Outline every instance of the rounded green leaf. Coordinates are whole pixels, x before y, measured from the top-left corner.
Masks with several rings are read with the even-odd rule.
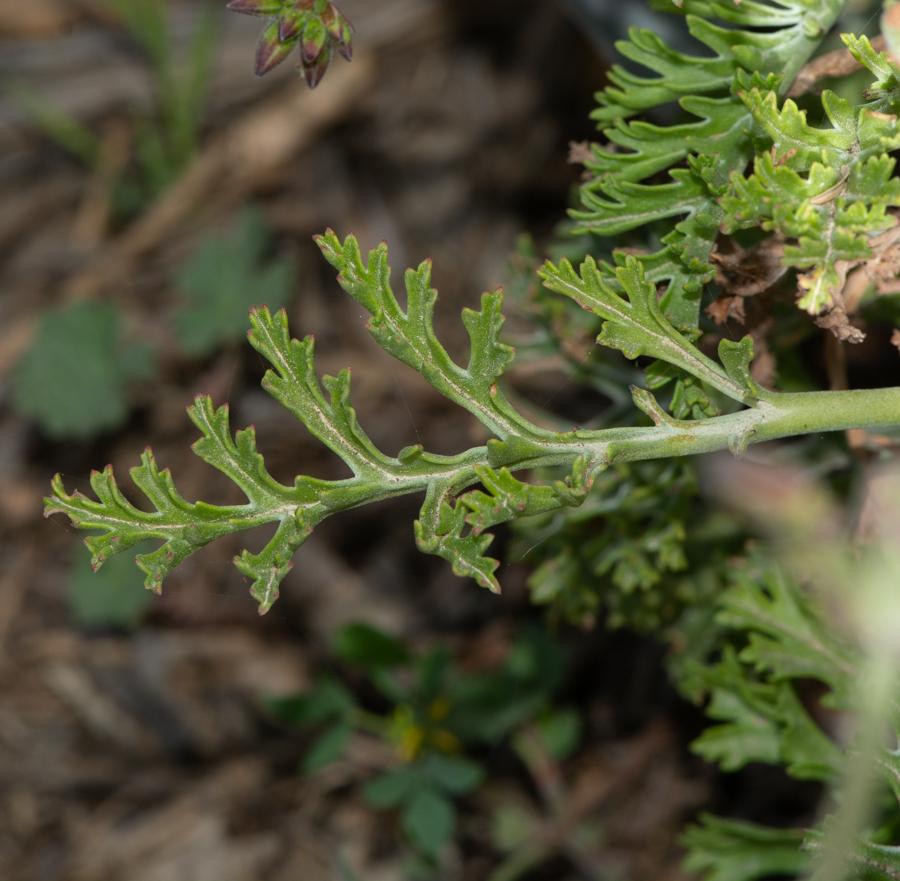
[[[408,766],[404,766],[380,775],[367,783],[363,791],[363,795],[366,801],[371,807],[379,809],[393,807],[404,801],[416,787],[417,781],[415,772]]]
[[[455,825],[455,808],[450,800],[430,789],[421,789],[405,806],[401,818],[402,828],[415,848],[429,856],[435,856],[453,836]]]
[[[431,780],[449,793],[455,795],[462,795],[472,791],[480,785],[484,778],[485,774],[483,767],[478,763],[468,758],[434,753],[426,756],[422,764],[422,770]]]
[[[302,769],[304,773],[311,774],[338,760],[342,756],[353,730],[349,724],[339,723],[326,731],[316,740],[307,752],[302,763]]]
[[[123,554],[107,560],[95,573],[91,568],[88,559],[80,555],[72,569],[69,582],[68,601],[69,611],[74,623],[87,628],[99,628],[108,627],[130,629],[136,626],[156,597],[153,593],[144,589],[142,573],[134,566],[132,554]],[[147,550],[146,544],[137,546],[137,550]]]
[[[71,306],[42,315],[34,342],[17,366],[13,378],[13,398],[16,409],[21,413],[36,420],[48,436],[55,438],[85,438],[120,426],[128,416],[128,381],[146,377],[153,373],[153,358],[146,344],[132,345],[130,354],[123,344],[120,317],[115,307],[107,303],[77,303]]]

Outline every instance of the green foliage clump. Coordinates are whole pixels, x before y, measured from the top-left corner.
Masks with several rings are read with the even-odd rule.
[[[599,475],[589,499],[579,509],[566,509],[516,524],[520,536],[512,555],[536,567],[529,579],[532,602],[548,606],[553,614],[579,626],[592,626],[602,613],[607,627],[626,627],[642,632],[656,632],[675,623],[686,608],[701,607],[715,596],[721,577],[720,569],[730,551],[740,551],[742,534],[726,517],[711,518],[696,506],[697,487],[692,471],[685,462],[641,462],[613,467]],[[707,522],[702,525],[695,522],[701,515]]]
[[[770,561],[757,556],[732,573],[732,585],[720,595],[717,623],[727,631],[720,661],[711,664],[690,660],[683,667],[677,685],[692,700],[708,695],[707,715],[716,722],[692,744],[693,751],[727,771],[735,771],[755,761],[783,767],[790,777],[824,783],[838,797],[848,769],[848,756],[835,741],[836,732],[823,730],[823,721],[835,713],[854,714],[862,709],[859,685],[868,664],[864,652],[838,637],[816,600],[800,588],[795,579]],[[705,881],[752,881],[772,875],[800,875],[813,868],[815,853],[821,849],[821,830],[777,830],[745,822],[729,821],[707,815],[682,840],[689,851],[686,867],[704,872]],[[888,846],[881,840],[900,820],[900,753],[880,743],[874,761],[883,791],[873,825],[851,843],[861,877],[886,881],[900,877],[900,846]],[[820,699],[811,699],[804,684],[815,682],[827,689]],[[900,718],[893,714],[893,739],[900,735]]]
[[[382,714],[362,707],[350,691],[332,676],[321,677],[312,691],[299,696],[269,701],[268,708],[277,718],[292,725],[315,726],[320,732],[306,753],[301,770],[312,774],[341,758],[355,731],[373,734],[392,746],[398,765],[371,778],[362,790],[365,801],[374,809],[400,809],[400,827],[412,847],[426,860],[434,861],[455,832],[456,810],[454,800],[473,792],[485,781],[485,767],[462,751],[483,744],[495,747],[527,723],[535,724],[552,755],[563,757],[576,748],[580,729],[578,713],[554,708],[550,700],[563,680],[564,660],[560,647],[539,629],[527,629],[511,648],[506,661],[497,668],[474,674],[461,672],[444,649],[413,653],[405,643],[363,624],[351,624],[336,632],[334,650],[343,663],[363,671],[390,709]]]

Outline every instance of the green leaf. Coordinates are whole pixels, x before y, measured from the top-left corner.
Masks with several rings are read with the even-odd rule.
[[[365,667],[374,666],[395,666],[408,664],[410,660],[409,650],[404,643],[366,624],[357,623],[344,626],[335,635],[334,648],[337,655],[345,662]]]
[[[578,748],[582,733],[581,715],[573,708],[567,708],[543,713],[537,717],[537,728],[546,747],[553,759],[559,761],[568,757]]]
[[[179,346],[184,354],[194,357],[206,356],[220,344],[243,339],[245,332],[247,314],[253,306],[268,305],[273,311],[287,305],[295,280],[293,262],[284,258],[264,262],[264,255],[269,246],[270,238],[260,211],[247,209],[240,217],[231,236],[209,236],[202,241],[187,265],[178,276],[176,284],[183,296],[183,303],[172,316]]]
[[[851,34],[842,34],[841,38],[855,59],[876,76],[876,82],[864,92],[864,97],[875,102],[875,109],[883,112],[896,113],[900,108],[900,69],[885,51],[876,52],[866,36],[857,37]]]
[[[307,751],[302,762],[302,769],[305,774],[312,774],[338,760],[343,754],[353,732],[353,726],[345,723],[340,723],[328,729],[316,739]]]
[[[463,310],[463,320],[470,338],[471,350],[468,366],[464,369],[455,364],[437,339],[433,327],[433,316],[437,293],[431,286],[431,260],[426,260],[415,270],[406,270],[407,310],[402,310],[390,286],[390,268],[387,263],[387,246],[383,243],[369,253],[364,263],[355,237],[349,235],[342,244],[332,230],[316,239],[325,257],[339,272],[338,280],[345,291],[373,315],[366,327],[383,349],[418,372],[443,395],[468,410],[500,439],[510,434],[541,439],[549,434],[528,422],[512,408],[496,385],[497,380],[513,358],[514,350],[499,340],[503,319],[501,312],[502,296],[500,292],[483,294],[479,313],[469,309]]]
[[[718,351],[720,359],[730,377],[738,384],[747,390],[749,394],[754,395],[758,393],[759,387],[752,378],[750,374],[750,365],[754,356],[753,342],[752,337],[747,335],[738,342],[724,339],[720,342]]]
[[[840,304],[840,292],[848,267],[870,258],[869,235],[896,225],[886,208],[900,204],[900,181],[892,177],[894,161],[887,153],[900,147],[900,125],[895,115],[877,112],[869,106],[857,107],[826,90],[821,101],[831,127],[813,128],[806,123],[806,116],[790,99],[779,109],[775,92],[753,88],[739,94],[752,115],[756,130],[771,141],[771,149],[756,156],[753,174],[746,178],[736,171],[732,179],[732,191],[720,200],[726,213],[725,226],[729,230],[758,225],[798,242],[784,247],[784,265],[813,271],[798,278],[803,294],[798,305],[814,315]]]
[[[268,473],[257,449],[253,427],[231,434],[227,406],[215,409],[207,396],[200,396],[188,413],[203,435],[194,447],[198,455],[230,478],[247,496],[247,504],[224,506],[188,502],[178,493],[168,470],[160,471],[150,449],[130,474],[152,505],[150,512],[136,507],[120,492],[110,467],[91,477],[97,502],[77,492],[69,496],[58,476],[44,513],[66,512],[76,527],[105,533],[86,540],[95,566],[148,538],[163,539],[162,548],[138,558],[149,588],[160,591],[163,578],[185,558],[215,538],[272,523],[276,533],[259,554],[244,550],[234,562],[240,572],[253,579],[250,589],[264,613],[275,600],[295,551],[326,516],[371,502],[421,492],[427,494],[415,528],[418,547],[451,561],[454,571],[496,591],[498,561],[484,556],[493,536],[478,532],[488,521],[518,513],[521,494],[526,494],[525,511],[539,512],[579,503],[594,480],[611,462],[712,451],[757,434],[768,439],[829,427],[831,410],[790,396],[754,401],[725,372],[691,345],[697,330],[676,330],[661,312],[654,284],[645,279],[640,261],[628,258],[618,272],[622,296],[600,278],[591,260],[579,278],[566,262],[545,271],[551,285],[580,300],[606,320],[600,339],[634,357],[639,354],[666,357],[727,394],[753,405],[753,409],[688,424],[669,419],[643,395],[638,399],[660,422],[652,428],[574,429],[563,434],[535,426],[511,408],[496,383],[512,352],[500,341],[500,293],[482,297],[482,311],[463,314],[473,344],[467,369],[455,365],[433,335],[432,316],[436,293],[430,288],[428,263],[407,274],[407,310],[403,313],[389,288],[386,247],[374,250],[364,265],[353,237],[341,244],[331,232],[319,241],[349,294],[374,312],[369,328],[385,349],[418,370],[434,387],[475,414],[494,435],[487,443],[454,456],[431,455],[418,446],[401,450],[395,458],[380,451],[361,428],[350,402],[350,371],[319,379],[315,367],[313,338],[291,339],[284,310],[273,316],[265,306],[251,311],[250,343],[273,364],[262,385],[350,467],[353,477],[329,482],[299,475],[291,486],[280,485]],[[854,424],[869,426],[893,405],[892,391],[840,393]],[[513,475],[514,471],[561,465],[572,467],[570,479],[528,491]],[[660,542],[661,557],[674,562],[677,557],[677,530]],[[467,497],[463,493],[480,479],[496,494]]]
[[[785,765],[788,773],[798,779],[828,780],[838,778],[846,768],[839,749],[812,720],[790,685],[785,682],[774,684],[753,682],[738,660],[732,646],[726,646],[722,661],[714,667],[701,670],[698,665],[688,676],[695,675],[711,693],[711,700],[706,712],[710,718],[728,722],[707,729],[690,747],[709,761],[718,762],[724,771],[734,771],[753,761]]]
[[[454,756],[438,753],[430,753],[422,761],[422,772],[428,779],[451,795],[465,795],[480,786],[485,776],[484,768],[473,760],[460,756]]]
[[[44,313],[41,317],[34,342],[17,365],[13,378],[13,402],[19,412],[34,419],[50,437],[84,439],[120,426],[129,415],[128,388],[131,381],[150,378],[154,371],[152,350],[149,345],[127,340],[122,328],[119,314],[113,304],[77,303],[57,311]]]
[[[810,856],[800,849],[804,839],[804,830],[778,829],[702,814],[700,825],[689,827],[679,843],[689,851],[683,865],[686,871],[702,873],[703,881],[754,881],[772,876],[804,874],[810,868]]]
[[[356,701],[350,692],[337,680],[328,676],[323,676],[318,681],[313,691],[309,693],[285,698],[270,698],[266,700],[266,706],[275,717],[288,724],[317,724],[337,717],[348,719],[356,709]]]
[[[436,856],[439,852],[452,838],[455,826],[455,811],[452,801],[430,789],[420,789],[404,807],[401,817],[402,828],[415,848],[429,856]]]
[[[393,807],[408,799],[415,790],[419,783],[416,773],[412,766],[406,765],[375,777],[366,784],[363,790],[363,795],[366,801],[371,807],[379,809]]]
[[[832,693],[824,700],[827,705],[840,708],[849,708],[854,705],[859,668],[852,652],[836,639],[831,628],[827,627],[815,612],[811,600],[787,574],[777,567],[767,566],[759,579],[744,571],[736,571],[733,586],[723,595],[717,620],[723,625],[749,633],[750,643],[741,653],[741,659],[762,671],[769,671],[774,682],[803,678],[817,679],[830,687]]]
[[[500,593],[500,585],[493,573],[500,566],[498,559],[482,556],[494,539],[492,534],[479,535],[472,531],[464,535],[463,531],[467,525],[467,509],[461,501],[453,507],[445,503],[429,504],[427,499],[422,515],[414,524],[417,547],[423,552],[439,556],[451,563],[454,574],[472,578],[480,585],[496,593]]]
[[[548,288],[572,298],[584,308],[594,312],[605,320],[598,339],[600,343],[622,351],[626,357],[633,359],[643,355],[657,358],[682,368],[737,400],[743,401],[747,395],[721,368],[701,354],[666,318],[661,311],[655,286],[646,280],[641,262],[630,256],[616,271],[616,276],[628,300],[615,291],[603,278],[594,259],[588,255],[578,274],[564,257],[558,266],[548,261],[538,273]]]
[[[691,750],[709,761],[718,762],[724,771],[734,771],[755,760],[777,765],[781,757],[781,745],[777,711],[778,687],[749,681],[731,646],[726,646],[722,661],[702,674],[705,687],[711,691],[711,701],[705,712],[711,718],[729,723],[709,728],[691,744]]]
[[[738,10],[729,3],[689,0],[687,22],[691,35],[711,51],[701,56],[678,52],[653,31],[631,28],[628,40],[615,44],[626,57],[659,76],[641,76],[615,64],[607,76],[611,84],[597,95],[600,106],[591,116],[602,124],[612,124],[602,132],[610,147],[593,146],[585,164],[591,177],[581,190],[584,209],[570,212],[576,222],[575,231],[610,235],[669,217],[682,217],[667,235],[662,235],[663,250],[639,259],[665,267],[654,282],[668,282],[660,303],[676,324],[697,327],[699,306],[698,293],[714,274],[710,261],[723,213],[717,202],[732,172],[742,172],[753,153],[753,116],[740,97],[751,88],[768,91],[785,90],[844,6],[840,0],[825,0],[815,5],[796,0],[786,0],[776,5],[744,2]],[[665,127],[624,121],[629,116],[674,101],[699,120]],[[667,170],[671,182],[640,183]],[[711,17],[740,26],[729,30],[708,22]],[[673,4],[664,1],[661,7],[674,12]],[[674,167],[687,158],[688,169]],[[607,266],[602,268],[607,281],[611,281]]]
[[[76,624],[88,628],[112,627],[130,629],[134,628],[154,601],[152,594],[143,589],[142,579],[129,558],[117,558],[98,571],[92,571],[87,560],[79,556],[70,574],[68,597],[68,605],[70,614]]]
[[[576,507],[582,504],[593,482],[588,474],[584,458],[579,456],[573,467],[572,474],[563,481],[555,481],[552,486],[533,486],[519,481],[504,467],[498,472],[488,466],[475,466],[474,471],[489,494],[475,490],[460,497],[460,503],[472,512],[465,515],[465,521],[472,526],[472,535],[477,537],[487,528],[520,517],[531,516],[565,506]]]
[[[446,647],[437,647],[423,654],[417,661],[418,683],[418,694],[422,700],[431,701],[441,696],[444,690],[448,674],[451,669],[451,656]]]
[[[179,495],[168,471],[160,472],[149,448],[142,454],[142,465],[131,470],[132,481],[148,497],[156,510],[148,513],[133,506],[118,489],[111,467],[91,475],[91,486],[100,501],[94,502],[78,492],[67,496],[58,475],[53,484],[54,498],[45,500],[49,511],[66,511],[78,528],[103,530],[106,535],[85,539],[97,569],[109,558],[150,538],[165,539],[165,544],[155,552],[137,556],[137,564],[147,574],[146,587],[159,593],[164,576],[186,557],[215,538],[273,520],[281,521],[277,533],[260,555],[245,553],[236,561],[240,570],[257,578],[250,591],[261,601],[261,612],[266,610],[277,595],[277,585],[289,567],[284,557],[305,539],[313,527],[304,525],[302,501],[316,499],[310,485],[299,477],[294,490],[283,487],[269,476],[256,449],[253,428],[238,433],[233,441],[228,428],[228,406],[214,410],[209,397],[199,396],[188,414],[205,435],[193,448],[200,457],[232,478],[248,496],[248,505],[219,507],[199,503],[191,505]]]

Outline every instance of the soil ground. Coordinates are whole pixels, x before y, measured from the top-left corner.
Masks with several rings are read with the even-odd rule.
[[[188,499],[232,501],[233,488],[189,451],[197,433],[183,412],[197,391],[231,404],[233,428],[253,423],[271,473],[286,481],[298,472],[340,478],[345,467],[259,388],[264,365],[247,344],[235,343],[200,361],[178,356],[167,317],[178,298],[173,279],[201,238],[231,228],[247,203],[258,205],[274,237],[274,250],[295,260],[298,282],[288,309],[293,334],[315,333],[320,373],[352,367],[358,419],[379,447],[391,453],[419,441],[435,452],[457,452],[479,438],[477,425],[375,346],[354,303],[340,291],[310,237],[328,227],[357,234],[365,248],[387,239],[395,272],[433,257],[440,335],[453,355],[466,355],[460,309],[504,281],[517,236],[527,229],[544,243],[563,214],[580,169],[567,163],[567,142],[591,137],[592,92],[602,85],[604,64],[559,5],[548,0],[349,0],[342,5],[357,27],[357,55],[351,66],[338,58],[315,93],[309,93],[289,63],[260,81],[250,71],[260,21],[235,14],[224,19],[198,164],[130,223],[105,223],[98,178],[31,125],[7,90],[0,98],[0,766],[0,878],[18,881],[325,881],[350,871],[365,881],[401,878],[404,852],[394,816],[365,808],[358,792],[372,771],[396,762],[389,748],[358,734],[345,760],[310,778],[297,772],[310,737],[277,724],[262,708],[262,698],[301,692],[329,662],[330,636],[342,622],[365,620],[423,647],[442,642],[473,670],[496,664],[529,617],[524,565],[505,566],[502,598],[455,577],[443,562],[416,553],[412,531],[416,499],[377,505],[327,521],[302,549],[272,612],[260,619],[244,578],[229,563],[244,541],[219,540],[178,568],[134,632],[80,628],[72,624],[67,599],[74,567],[86,565],[82,537],[59,516],[43,520],[40,500],[59,471],[69,488],[86,487],[90,470],[111,463],[123,478],[148,443]],[[570,791],[604,833],[594,876],[671,881],[682,878],[677,835],[697,807],[708,802],[712,778],[684,748],[699,722],[664,683],[659,648],[634,636],[567,633],[575,664],[565,698],[585,711],[584,747],[561,768]],[[135,388],[127,425],[86,442],[50,440],[12,408],[9,378],[43,311],[80,300],[116,302],[128,322],[162,351],[159,380]],[[22,81],[109,139],[152,90],[142,56],[95,0],[0,1],[0,62],[7,82]],[[488,830],[489,801],[537,805],[534,783],[509,754],[489,758],[494,788],[461,803],[460,831],[441,877],[481,881],[499,864]],[[521,380],[536,400],[564,385],[567,376],[553,370]],[[579,878],[579,868],[560,856],[530,873],[534,880]],[[198,7],[187,1],[172,6],[177,35],[186,38]],[[778,780],[763,789],[777,802]]]

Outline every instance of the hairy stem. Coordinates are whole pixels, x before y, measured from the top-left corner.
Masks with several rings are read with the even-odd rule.
[[[578,430],[549,442],[528,442],[527,450],[520,450],[514,445],[492,443],[452,458],[433,457],[432,466],[427,472],[400,478],[390,485],[382,485],[331,507],[327,491],[314,507],[323,506],[322,516],[381,499],[423,491],[435,484],[445,487],[447,494],[458,493],[479,481],[475,466],[505,467],[512,471],[552,465],[568,465],[583,455],[594,473],[611,463],[688,456],[728,449],[740,454],[748,444],[811,433],[883,426],[900,426],[900,392],[899,388],[767,395],[756,407],[732,414],[694,422],[668,420],[652,427],[618,428],[595,431]],[[340,482],[342,489],[355,481]]]

